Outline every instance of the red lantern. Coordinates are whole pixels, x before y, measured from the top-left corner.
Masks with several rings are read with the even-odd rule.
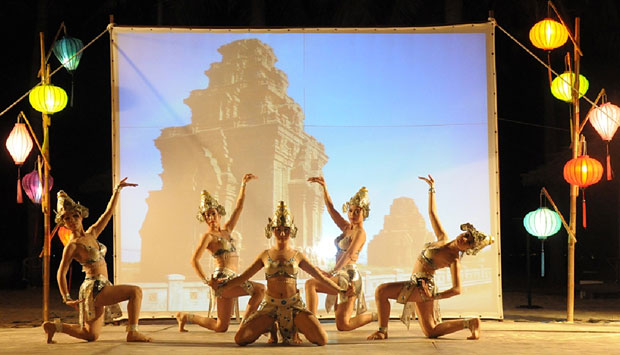
[[[603,173],[603,168],[600,162],[595,159],[591,158],[587,155],[583,155],[573,159],[572,159],[565,164],[563,173],[566,181],[572,185],[576,185],[582,188],[582,194],[583,223],[584,229],[587,225],[586,220],[586,210],[585,193],[583,189],[600,181]]]
[[[609,142],[613,137],[620,123],[620,108],[617,106],[610,103],[604,103],[590,112],[587,118],[592,125],[599,134],[603,140],[607,141],[607,154],[606,159],[607,167],[607,180],[612,180],[612,175],[609,151]]]

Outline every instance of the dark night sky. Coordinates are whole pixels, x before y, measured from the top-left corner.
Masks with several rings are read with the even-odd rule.
[[[2,111],[37,83],[36,73],[39,67],[39,32],[45,32],[47,48],[63,20],[70,35],[88,42],[105,29],[112,13],[118,25],[233,27],[405,27],[465,23],[486,21],[491,9],[498,23],[540,57],[544,59],[545,53],[532,47],[528,39],[528,32],[532,25],[547,15],[547,2],[532,0],[513,1],[503,0],[347,0],[343,1],[307,0],[198,1],[194,0],[112,0],[90,1],[66,0],[4,0],[0,8],[0,24],[3,35],[0,105]],[[528,212],[537,208],[540,188],[545,185],[564,214],[568,215],[569,186],[562,178],[562,166],[570,157],[569,106],[549,95],[546,69],[497,29],[496,34],[496,55],[499,126],[502,262],[505,289],[520,289],[524,286],[527,234],[522,225],[522,218]],[[55,180],[54,196],[60,186],[74,194],[91,209],[91,215],[97,216],[104,210],[112,187],[109,38],[106,34],[86,50],[74,78],[75,90],[74,106],[53,116],[50,130],[52,174]],[[581,18],[582,73],[591,81],[587,97],[594,99],[601,88],[605,88],[609,101],[620,105],[620,5],[614,0],[556,0],[555,4],[564,19],[572,25],[576,16]],[[620,187],[617,178],[611,182],[603,181],[586,189],[588,205],[588,230],[578,229],[576,278],[590,277],[608,281],[618,280],[613,267],[620,254],[619,206]],[[39,254],[41,239],[34,238],[42,217],[27,199],[23,205],[15,204],[16,168],[8,152],[4,147],[0,153],[1,176],[0,195],[0,287],[20,287],[22,259]],[[538,278],[539,255],[532,258],[534,284],[548,289],[566,283],[566,233],[562,231],[545,242],[548,277]],[[0,136],[5,141],[20,110],[24,111],[36,130],[40,130],[40,114],[32,110],[26,98],[0,118]],[[605,145],[589,124],[584,130],[590,156],[604,162]],[[555,70],[564,72],[563,59],[570,46],[566,46],[551,53],[551,63]],[[609,147],[616,170],[620,171],[620,151],[617,137]],[[53,77],[54,84],[69,89],[71,77],[63,70]],[[56,238],[52,244],[52,273],[59,261],[62,246]],[[32,171],[35,154],[31,154],[21,173]],[[109,245],[113,231],[110,225],[101,237]],[[537,252],[541,244],[531,236],[532,252]],[[582,119],[590,106],[582,100]],[[57,67],[57,60],[51,59],[52,70]]]

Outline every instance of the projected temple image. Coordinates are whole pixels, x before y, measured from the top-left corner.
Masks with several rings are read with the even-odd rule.
[[[322,176],[322,169],[328,159],[323,145],[304,131],[304,116],[300,105],[285,94],[288,84],[286,74],[274,66],[276,59],[271,47],[255,39],[234,41],[217,49],[222,55],[222,62],[213,63],[205,73],[210,79],[208,88],[194,90],[184,102],[192,109],[192,123],[186,126],[165,128],[154,143],[161,153],[162,169],[162,190],[150,191],[147,199],[148,211],[140,232],[142,239],[141,267],[150,271],[140,277],[160,279],[171,273],[180,273],[191,279],[196,279],[189,263],[168,257],[171,250],[176,250],[180,240],[187,240],[189,245],[195,245],[199,242],[194,237],[194,225],[187,222],[187,217],[196,215],[200,189],[206,189],[230,212],[234,207],[243,173],[250,172],[260,177],[247,188],[247,204],[237,225],[235,237],[241,265],[251,262],[258,251],[268,247],[267,241],[260,232],[277,201],[284,200],[295,213],[295,221],[299,231],[296,246],[308,252],[319,241],[321,229],[322,197],[320,191],[306,182],[307,176]],[[194,203],[175,206],[172,214],[169,201],[194,201]],[[185,249],[184,259],[189,260],[193,248]],[[155,222],[162,220],[168,221],[162,225]]]
[[[141,285],[144,293],[142,311],[153,314],[183,311],[213,313],[214,305],[213,290],[204,284],[191,265],[192,256],[208,226],[196,219],[202,190],[206,190],[227,210],[221,221],[225,224],[235,207],[244,174],[251,173],[259,178],[246,182],[244,207],[231,235],[239,258],[239,273],[249,266],[260,252],[271,247],[274,240],[265,238],[265,227],[279,201],[285,201],[299,231],[291,246],[305,254],[313,264],[328,272],[335,266],[336,247],[334,241],[342,232],[327,211],[321,185],[307,181],[311,177],[324,177],[336,210],[346,219],[341,207],[364,186],[368,191],[370,214],[363,222],[367,240],[357,261],[368,310],[374,310],[374,289],[382,283],[407,280],[424,245],[435,240],[428,215],[428,185],[417,177],[432,174],[437,182],[437,206],[442,223],[451,239],[460,233],[459,225],[468,221],[487,234],[498,234],[497,166],[494,112],[492,61],[487,27],[463,31],[433,29],[428,32],[368,33],[256,33],[127,28],[114,28],[113,63],[115,139],[115,175],[128,176],[140,186],[123,194],[115,223],[115,282]],[[473,291],[441,301],[443,314],[461,316],[462,309],[491,318],[501,316],[498,243],[475,256],[461,259],[462,286]],[[435,281],[440,291],[453,285],[448,268],[436,272]],[[199,261],[207,276],[218,266],[208,250]],[[325,316],[326,294],[318,292],[319,315]],[[297,284],[302,296],[308,274],[300,271]],[[238,298],[240,311],[244,311],[249,297]],[[264,274],[258,273],[251,281],[265,283]],[[401,305],[392,307],[393,314],[400,314]]]

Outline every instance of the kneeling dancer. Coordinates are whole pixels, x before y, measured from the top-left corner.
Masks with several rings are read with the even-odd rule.
[[[460,259],[463,254],[475,255],[486,246],[493,243],[493,239],[476,230],[469,222],[460,226],[464,232],[457,236],[454,240],[450,241],[437,216],[436,212],[434,179],[430,176],[419,178],[429,183],[429,216],[437,241],[426,245],[420,256],[415,261],[410,281],[384,283],[377,287],[375,294],[375,300],[379,314],[379,330],[371,334],[367,339],[372,340],[387,339],[390,308],[389,299],[396,299],[398,303],[405,304],[401,319],[408,327],[414,304],[422,331],[428,338],[434,338],[468,328],[471,333],[468,339],[479,339],[481,319],[477,318],[441,321],[437,300],[458,295],[461,291],[460,268]],[[452,280],[453,287],[444,291],[437,293],[434,281],[435,270],[449,266]]]
[[[131,285],[113,285],[108,279],[107,265],[105,261],[106,246],[97,240],[112,216],[115,205],[118,200],[121,188],[138,185],[126,182],[127,178],[123,178],[116,186],[106,209],[96,222],[85,231],[82,224],[83,218],[88,218],[88,209],[79,203],[75,203],[63,190],[58,192],[56,223],[63,226],[71,231],[70,239],[64,248],[61,263],[57,273],[57,280],[63,303],[79,311],[79,324],[73,324],[61,323],[59,318],[52,322],[44,322],[43,327],[47,335],[47,343],[54,343],[53,338],[56,332],[61,332],[77,338],[95,342],[99,336],[104,323],[104,317],[116,318],[121,316],[121,311],[118,303],[127,300],[128,321],[126,341],[131,342],[147,342],[152,340],[138,331],[138,322],[142,298],[142,291],[140,287]],[[85,279],[80,288],[78,300],[72,300],[67,285],[66,274],[73,259],[81,264],[86,275]]]
[[[297,230],[285,204],[281,201],[276,209],[273,219],[269,219],[264,233],[268,239],[273,235],[275,239],[275,245],[259,254],[257,258],[247,270],[221,287],[223,293],[229,288],[237,286],[245,282],[259,271],[264,268],[267,285],[266,295],[258,310],[243,322],[235,336],[235,342],[240,345],[246,345],[252,343],[262,334],[273,328],[276,322],[284,342],[300,342],[295,333],[300,332],[311,342],[317,345],[325,345],[327,341],[327,334],[320,324],[317,318],[306,308],[298,290],[296,282],[298,270],[301,269],[330,286],[331,291],[338,292],[351,296],[353,292],[352,288],[343,289],[322,274],[319,269],[312,265],[304,254],[293,249],[289,245],[290,239],[296,236]]]

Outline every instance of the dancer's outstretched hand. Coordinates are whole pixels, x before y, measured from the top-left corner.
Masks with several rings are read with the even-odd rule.
[[[120,190],[125,187],[135,187],[139,185],[135,183],[131,183],[127,182],[128,177],[124,177],[118,184],[117,183],[116,190]]]
[[[424,180],[429,186],[429,188],[434,188],[434,180],[430,174],[429,173],[428,177],[419,177],[419,179]]]
[[[325,187],[325,181],[323,177],[319,176],[320,177],[311,177],[306,181],[317,183],[324,187]]]
[[[242,183],[244,184],[251,180],[256,179],[258,179],[258,177],[251,173],[248,173],[244,175],[242,179]]]

